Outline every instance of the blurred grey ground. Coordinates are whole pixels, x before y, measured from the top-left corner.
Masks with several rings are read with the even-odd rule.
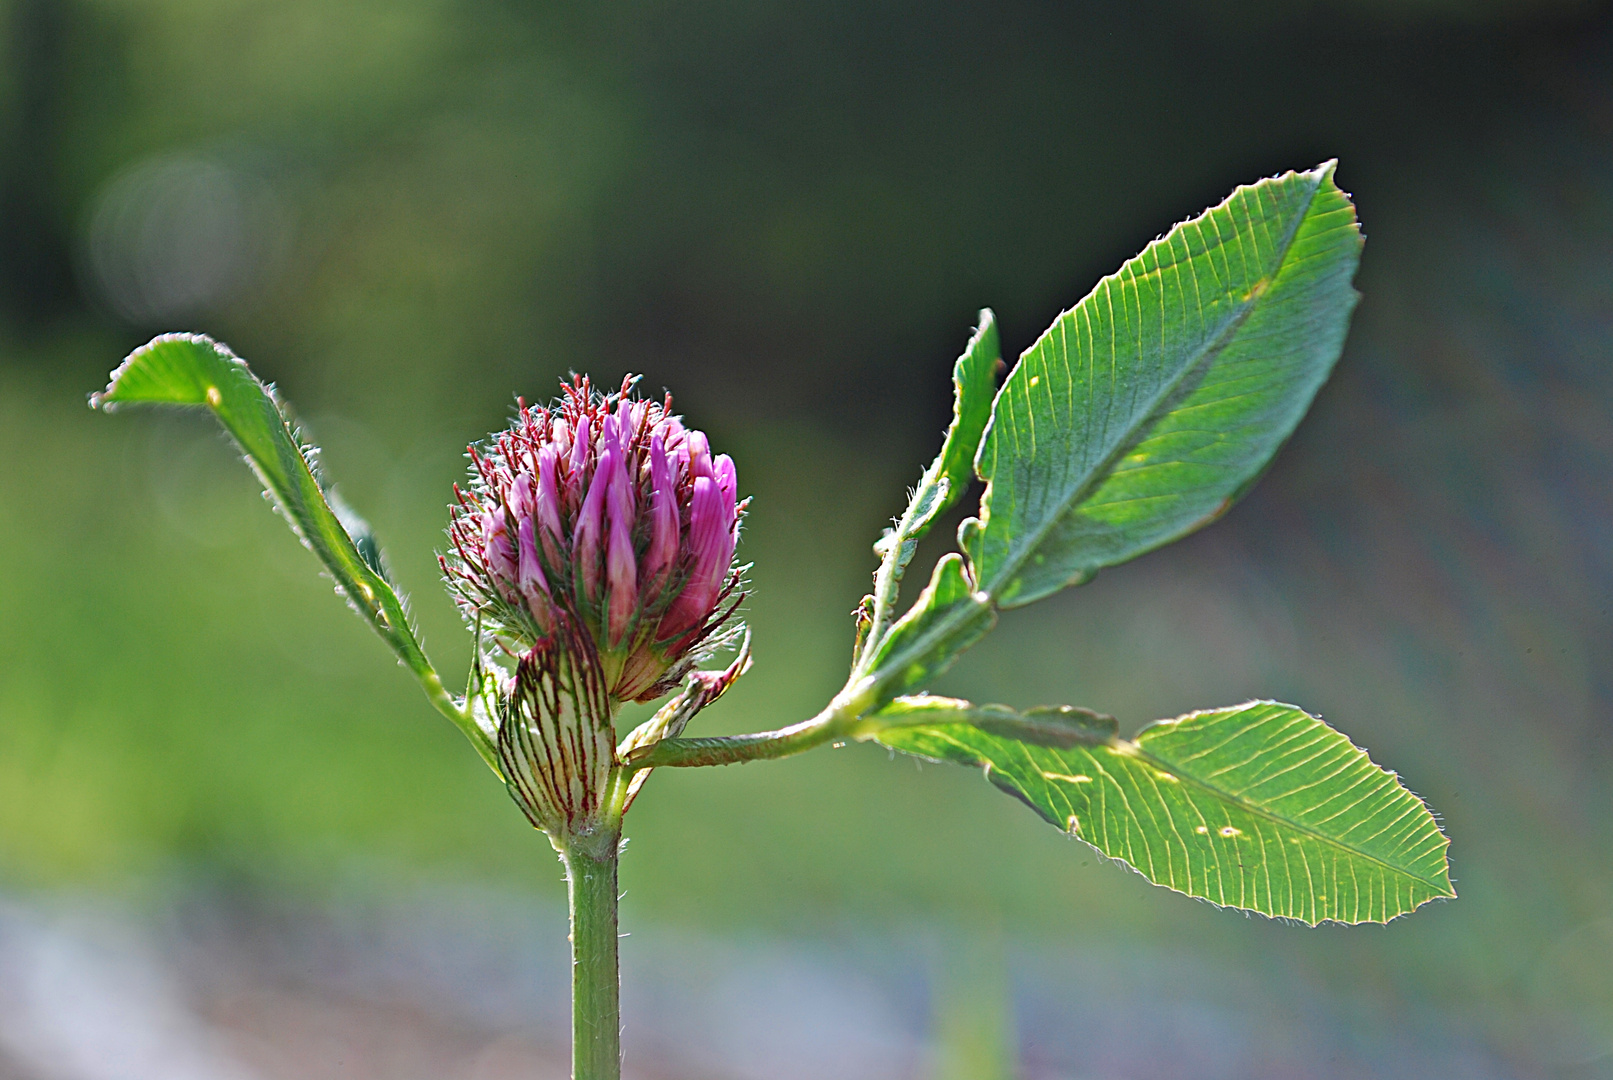
[[[552,931],[559,910],[514,915],[526,898],[458,890],[327,909],[270,908],[216,895],[192,895],[155,922],[99,905],[47,912],[10,903],[0,915],[0,1073],[7,1080],[489,1079],[568,1076],[565,951]],[[1344,1014],[1292,972],[1257,979],[1239,968],[1182,961],[1159,953],[1092,945],[1056,953],[1011,951],[1012,1020],[1025,1080],[1163,1080],[1167,1078],[1446,1077],[1479,1080],[1515,1075],[1464,1026],[1426,1010],[1389,1018],[1365,1045],[1352,1031],[1350,1012],[1374,1009],[1369,1000],[1352,1001]],[[945,1049],[932,1042],[931,1006],[945,961],[934,935],[815,944],[753,938],[720,940],[654,930],[634,933],[623,943],[627,1077],[661,1080],[876,1080],[938,1077]]]

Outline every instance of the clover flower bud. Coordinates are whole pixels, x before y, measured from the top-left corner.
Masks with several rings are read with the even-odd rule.
[[[745,504],[738,501],[735,468],[726,454],[713,457],[705,434],[687,428],[670,410],[670,397],[660,402],[633,398],[631,378],[610,396],[597,393],[585,377],[576,377],[549,408],[522,406],[510,428],[471,450],[471,479],[465,489],[457,488],[444,571],[464,612],[518,656],[560,648],[586,651],[596,657],[605,695],[611,701],[650,700],[676,687],[734,612],[740,576],[732,561]]]

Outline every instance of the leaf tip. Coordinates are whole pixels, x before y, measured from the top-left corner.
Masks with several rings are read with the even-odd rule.
[[[134,350],[110,373],[107,388],[89,395],[89,407],[109,414],[122,404],[143,401],[168,401],[172,403],[190,403],[160,394],[152,397],[149,385],[143,394],[138,387],[131,389],[129,383],[144,374],[150,383],[150,374],[147,370],[156,355],[166,346],[176,344],[199,346],[209,350],[227,363],[245,365],[228,347],[204,334],[181,332],[172,332],[159,335]],[[223,399],[217,386],[208,385],[203,391],[203,401],[216,409]]]

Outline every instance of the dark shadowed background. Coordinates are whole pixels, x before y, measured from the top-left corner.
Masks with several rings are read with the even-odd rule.
[[[0,1076],[6,1080],[560,1077],[565,1023],[563,883],[552,852],[364,626],[344,610],[206,418],[158,413],[90,414],[84,398],[127,351],[160,330],[203,330],[228,342],[297,404],[347,499],[376,525],[445,677],[458,679],[470,652],[434,568],[463,448],[575,368],[607,381],[638,371],[735,458],[752,507],[741,551],[753,563],[756,670],[701,720],[707,733],[772,727],[810,716],[841,683],[875,538],[936,446],[949,411],[949,368],[982,304],[999,313],[1009,357],[1142,244],[1246,181],[1337,156],[1368,233],[1355,326],[1336,375],[1264,482],[1220,524],[1004,621],[937,689],[1017,705],[1069,701],[1142,722],[1261,695],[1301,703],[1341,727],[1443,814],[1460,898],[1382,927],[1304,930],[1189,902],[1104,862],[971,774],[855,747],[765,765],[657,774],[631,816],[623,865],[628,1075],[648,1079],[1154,1080],[1158,1078],[1613,1078],[1613,7],[1569,0],[1335,0],[1247,2],[541,4],[504,0],[4,0],[0,9]]]

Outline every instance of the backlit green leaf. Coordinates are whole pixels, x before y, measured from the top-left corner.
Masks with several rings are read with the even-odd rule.
[[[109,411],[123,404],[146,403],[206,406],[228,430],[295,533],[321,559],[350,603],[403,655],[413,644],[401,604],[382,574],[379,550],[366,524],[344,504],[333,502],[317,469],[317,450],[301,440],[272,391],[253,375],[246,364],[220,344],[200,335],[163,335],[131,354],[113,374],[109,388],[92,398],[92,405]]]
[[[1027,603],[1170,541],[1214,519],[1250,486],[1300,420],[1339,355],[1356,295],[1351,285],[1362,243],[1352,204],[1334,182],[1331,162],[1307,173],[1290,173],[1240,188],[1225,202],[1173,229],[1100,283],[1025,353],[999,392],[978,457],[979,474],[988,482],[978,522],[966,523],[963,541],[981,587],[1002,608]]]
[[[404,602],[389,583],[381,551],[367,525],[327,488],[317,465],[317,449],[302,440],[275,394],[223,345],[201,335],[172,334],[159,336],[130,355],[113,373],[108,389],[91,397],[92,406],[109,412],[125,404],[163,404],[208,408],[229,432],[294,532],[320,559],[351,606],[381,635],[422,683],[434,705],[461,728],[489,764],[493,763],[490,740],[466,711],[449,697],[411,631]]]
[[[920,698],[899,700],[887,708],[911,710],[874,736],[885,745],[916,756],[984,768],[990,782],[1021,799],[1055,825],[1160,885],[1222,905],[1305,922],[1386,922],[1433,899],[1454,897],[1446,859],[1447,841],[1425,804],[1341,734],[1296,707],[1265,701],[1190,714],[1146,727],[1133,742],[1084,726],[1056,725],[1070,734],[1062,739],[1013,732],[1011,722],[990,730],[993,706]],[[920,713],[941,722],[911,724]]]

